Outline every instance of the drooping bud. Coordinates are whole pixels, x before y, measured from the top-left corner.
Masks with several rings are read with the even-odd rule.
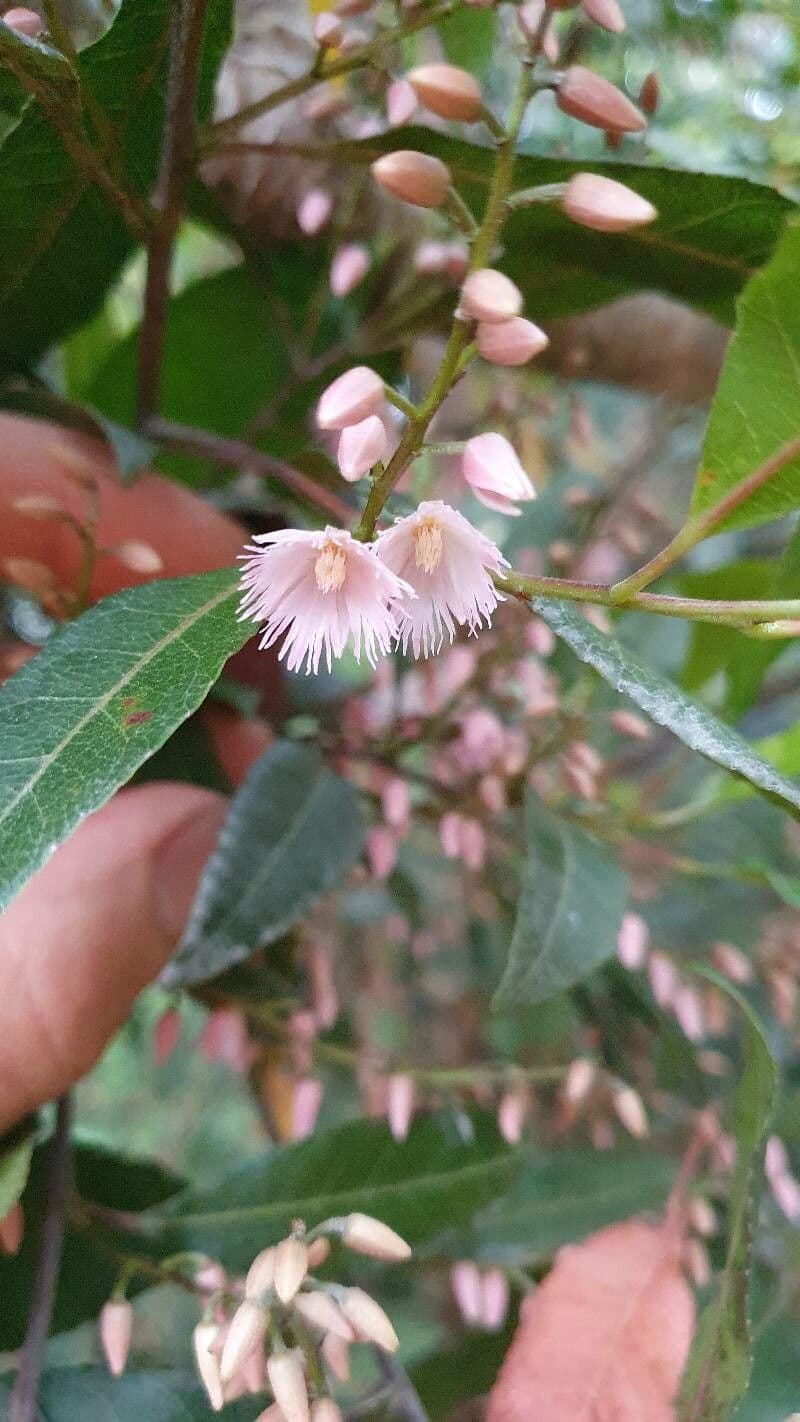
[[[609,178],[589,173],[580,173],[573,176],[568,183],[561,205],[563,211],[573,221],[591,229],[611,233],[623,232],[651,222],[658,216],[655,207],[628,187]]]
[[[624,32],[626,26],[624,14],[617,0],[582,0],[582,7],[585,17],[601,28],[611,33],[618,34]]]
[[[564,1083],[564,1098],[575,1106],[585,1099],[593,1084],[596,1073],[596,1065],[588,1058],[576,1058],[569,1064]]]
[[[687,1038],[693,1042],[701,1040],[705,1035],[706,1029],[702,1004],[699,994],[691,987],[686,984],[677,989],[672,1002],[672,1008],[679,1025]]]
[[[276,1246],[274,1266],[274,1288],[282,1303],[287,1304],[294,1298],[308,1271],[308,1251],[305,1242],[294,1235],[290,1235]]]
[[[343,1415],[337,1404],[330,1398],[321,1398],[314,1402],[311,1408],[311,1422],[343,1422]]]
[[[315,16],[313,26],[313,37],[316,43],[322,48],[337,48],[342,40],[342,27],[337,16],[328,11]]]
[[[17,1201],[0,1220],[0,1248],[5,1255],[17,1255],[24,1236],[24,1215],[22,1205]]]
[[[192,1340],[197,1372],[208,1397],[212,1410],[216,1412],[221,1410],[224,1404],[224,1391],[220,1373],[219,1357],[211,1348],[217,1337],[218,1329],[215,1324],[201,1322],[194,1328]]]
[[[348,1343],[354,1341],[354,1332],[344,1315],[329,1294],[319,1290],[311,1292],[302,1292],[296,1295],[292,1306],[307,1323],[327,1334],[332,1334]]]
[[[636,1139],[644,1138],[648,1133],[649,1128],[646,1112],[641,1098],[637,1092],[631,1087],[624,1086],[615,1091],[613,1098],[614,1110],[623,1127]]]
[[[500,1134],[506,1143],[512,1145],[517,1145],[521,1140],[527,1112],[527,1101],[524,1093],[518,1089],[504,1093],[499,1103],[497,1115],[497,1123]]]
[[[333,1333],[328,1333],[323,1340],[321,1351],[325,1363],[330,1372],[338,1382],[346,1383],[350,1378],[349,1344],[337,1335]]]
[[[2,17],[3,22],[18,33],[30,37],[36,37],[44,32],[45,26],[40,16],[31,10],[23,7],[15,7],[8,10]]]
[[[523,303],[522,294],[512,281],[503,274],[490,268],[483,268],[469,274],[460,290],[459,309],[466,318],[482,322],[505,322],[520,314]]]
[[[483,1276],[481,1287],[481,1323],[488,1332],[497,1332],[503,1327],[508,1311],[510,1290],[507,1276],[504,1271],[498,1268],[489,1268]]]
[[[410,814],[410,792],[407,780],[400,776],[392,776],[384,785],[381,791],[381,804],[385,820],[392,828],[401,829],[407,826]]]
[[[330,1242],[322,1236],[310,1242],[308,1248],[308,1265],[310,1272],[321,1266],[326,1260],[330,1253]]]
[[[357,1287],[344,1289],[341,1301],[342,1310],[353,1327],[357,1337],[364,1341],[375,1343],[386,1351],[395,1352],[399,1346],[399,1340],[391,1322],[386,1313],[374,1299],[363,1290]]]
[[[386,93],[386,109],[388,122],[391,127],[397,127],[402,126],[410,121],[417,107],[417,96],[412,86],[406,78],[400,78],[389,84]]]
[[[334,255],[331,264],[329,279],[331,292],[336,298],[344,298],[361,282],[368,272],[370,264],[369,250],[361,243],[348,243],[341,246]]]
[[[642,968],[646,960],[649,937],[649,931],[646,922],[636,913],[625,913],[622,918],[617,938],[617,956],[619,961],[631,971]]]
[[[180,1038],[182,1026],[181,1014],[175,1009],[171,1008],[161,1013],[154,1025],[152,1039],[152,1052],[154,1064],[159,1067],[164,1064],[172,1054]]]
[[[654,114],[657,110],[660,98],[660,87],[657,74],[651,71],[645,78],[640,89],[638,102],[643,112],[648,115]]]
[[[649,739],[652,733],[650,724],[646,719],[631,711],[621,708],[612,712],[609,718],[611,726],[620,734],[634,739],[643,740]]]
[[[366,835],[365,850],[371,873],[375,879],[382,881],[388,878],[396,865],[398,854],[398,843],[394,832],[385,826],[375,826]]]
[[[257,1395],[266,1390],[266,1354],[265,1343],[263,1338],[246,1360],[241,1369],[237,1380],[244,1394]],[[229,1391],[227,1400],[232,1400],[232,1395]]]
[[[387,431],[382,421],[377,415],[371,415],[358,423],[347,427],[341,433],[337,453],[337,460],[342,477],[349,482],[355,482],[370,471],[376,463],[384,457],[388,443]]]
[[[486,507],[503,514],[515,516],[520,513],[516,503],[535,499],[536,493],[511,444],[505,437],[495,432],[486,432],[467,441],[463,452],[462,471],[467,482],[475,495]]]
[[[275,1257],[276,1251],[274,1247],[268,1247],[260,1252],[252,1262],[248,1271],[245,1282],[245,1294],[247,1298],[258,1300],[273,1287],[275,1274]]]
[[[395,1141],[402,1142],[407,1137],[413,1117],[416,1093],[413,1078],[407,1073],[394,1073],[389,1080],[387,1090],[387,1116],[390,1132]]]
[[[548,346],[549,338],[538,326],[523,317],[515,317],[503,322],[480,322],[477,327],[476,340],[479,356],[491,363],[503,366],[514,367],[526,364]]]
[[[287,1422],[309,1422],[309,1404],[307,1386],[300,1354],[294,1350],[281,1353],[273,1353],[267,1360],[267,1374],[276,1402],[282,1411]]]
[[[712,1274],[708,1253],[703,1243],[695,1238],[691,1238],[684,1244],[684,1255],[687,1271],[695,1287],[704,1288],[708,1286],[711,1280]]]
[[[474,872],[480,871],[483,867],[486,859],[487,847],[486,833],[479,821],[471,818],[463,818],[460,835],[460,856],[466,867]]]
[[[197,1289],[205,1293],[212,1294],[225,1287],[227,1282],[227,1277],[224,1267],[219,1263],[209,1259],[196,1270],[193,1276],[193,1281]]]
[[[399,150],[379,158],[372,165],[371,170],[376,182],[387,191],[408,204],[425,208],[436,208],[444,202],[451,184],[451,174],[449,168],[440,160],[432,156],[411,150]]]
[[[616,134],[638,132],[646,128],[646,118],[625,95],[607,80],[582,65],[572,65],[566,71],[556,91],[556,101],[562,111],[587,124]]]
[[[664,954],[658,951],[651,953],[648,963],[648,976],[652,993],[659,1007],[666,1008],[670,1006],[678,985],[678,976],[677,971],[671,959]]]
[[[456,859],[460,856],[462,817],[458,812],[450,811],[442,816],[439,822],[439,837],[442,850],[447,859]]]
[[[411,1248],[403,1238],[383,1222],[363,1213],[353,1212],[345,1218],[341,1236],[343,1243],[356,1252],[388,1262],[401,1262],[411,1257]]]
[[[125,566],[135,572],[145,575],[154,575],[163,569],[163,560],[157,550],[149,544],[138,540],[128,540],[116,546],[114,550],[114,556]]]
[[[321,395],[316,410],[316,419],[320,428],[327,430],[342,430],[376,414],[381,407],[384,397],[384,383],[374,371],[365,366],[357,366],[346,372],[331,383]]]
[[[100,1313],[98,1324],[100,1344],[110,1373],[115,1377],[121,1376],[125,1369],[129,1353],[133,1326],[133,1308],[127,1299],[112,1299],[105,1303]]]
[[[544,11],[544,0],[526,0],[517,10],[517,22],[524,38],[531,44],[540,41],[542,54],[554,65],[558,62],[560,47],[552,22],[549,22],[539,40]]]
[[[450,1277],[451,1287],[456,1303],[464,1321],[469,1325],[475,1325],[481,1321],[483,1299],[482,1294],[482,1280],[477,1265],[472,1261],[460,1261],[453,1266]]]
[[[318,1078],[306,1077],[295,1080],[292,1091],[291,1124],[291,1139],[295,1141],[305,1140],[312,1134],[316,1123],[324,1093],[324,1085]]]
[[[688,1207],[688,1215],[691,1226],[700,1234],[706,1237],[714,1236],[718,1228],[718,1223],[716,1213],[707,1199],[701,1196],[695,1196],[690,1199]]]
[[[330,219],[333,209],[333,198],[325,189],[315,188],[305,194],[299,202],[297,210],[297,217],[298,225],[303,233],[310,236],[318,234],[324,227]],[[318,16],[318,19],[328,19],[333,18],[328,14]]]
[[[753,976],[753,969],[749,958],[740,950],[733,945],[727,943],[719,942],[712,947],[712,959],[718,970],[733,982],[740,984],[745,984],[751,981]]]
[[[431,112],[444,119],[453,121],[474,122],[481,117],[483,105],[480,87],[474,76],[464,69],[445,63],[434,63],[415,68],[408,75],[408,79],[420,103]]]
[[[246,1360],[262,1341],[268,1321],[268,1315],[264,1308],[253,1300],[246,1298],[237,1310],[232,1319],[226,1335],[220,1361],[220,1377],[223,1385],[229,1383],[239,1371]]]

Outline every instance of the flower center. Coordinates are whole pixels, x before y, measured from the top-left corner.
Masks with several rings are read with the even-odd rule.
[[[318,588],[325,594],[337,591],[343,584],[345,580],[347,564],[346,554],[335,542],[327,542],[316,559],[314,567],[315,578]]]
[[[443,540],[441,526],[435,518],[429,518],[421,521],[414,531],[414,547],[416,568],[429,574],[434,573],[440,564],[443,548]]]

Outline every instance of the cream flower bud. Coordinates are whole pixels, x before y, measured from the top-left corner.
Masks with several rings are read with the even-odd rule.
[[[349,1344],[344,1340],[334,1333],[328,1333],[323,1340],[321,1351],[323,1359],[327,1367],[336,1380],[343,1383],[348,1382],[350,1375]]]
[[[24,1236],[24,1215],[22,1205],[17,1201],[0,1220],[0,1248],[5,1255],[17,1255]]]
[[[309,1292],[303,1292],[296,1295],[292,1307],[307,1323],[327,1334],[332,1334],[348,1343],[354,1341],[354,1332],[341,1310],[329,1294],[320,1290]]]
[[[338,298],[342,298],[349,294],[364,278],[369,270],[370,258],[368,249],[361,243],[348,243],[341,246],[335,253],[332,259],[329,278],[331,293]]]
[[[212,1410],[216,1412],[222,1409],[224,1402],[224,1391],[221,1378],[219,1358],[211,1348],[217,1337],[218,1331],[216,1324],[201,1322],[194,1328],[192,1340],[197,1372],[207,1394]]]
[[[620,962],[631,971],[642,968],[646,960],[649,937],[649,932],[646,922],[636,913],[625,913],[622,918],[617,938],[617,956]]]
[[[417,67],[408,74],[408,79],[420,103],[432,113],[447,120],[467,122],[473,122],[480,118],[483,108],[481,91],[477,80],[467,70],[445,63],[435,63]]]
[[[220,1374],[223,1385],[231,1381],[239,1371],[245,1361],[258,1346],[263,1338],[267,1324],[268,1315],[263,1307],[251,1299],[245,1299],[232,1318],[224,1343],[220,1363]]]
[[[462,286],[459,301],[459,308],[465,317],[481,322],[505,322],[519,315],[523,304],[522,294],[512,281],[501,273],[489,268],[483,268],[469,274]]]
[[[337,16],[328,11],[315,16],[313,27],[313,38],[321,48],[335,48],[340,44],[342,37],[342,27]]]
[[[573,65],[567,69],[557,89],[557,103],[563,112],[585,123],[617,134],[642,131],[646,126],[645,118],[632,102],[618,89],[608,81],[582,65]]]
[[[712,959],[718,970],[732,981],[739,984],[745,984],[751,981],[753,976],[753,968],[750,959],[740,950],[733,945],[718,941],[712,948]]]
[[[274,1287],[279,1299],[285,1304],[291,1302],[307,1274],[308,1266],[308,1250],[304,1241],[292,1235],[279,1243],[275,1250],[274,1277]]]
[[[391,82],[387,89],[385,98],[387,118],[391,127],[399,127],[409,122],[417,108],[417,96],[414,89],[407,79],[401,78]]]
[[[695,989],[687,985],[683,985],[677,989],[671,1005],[678,1023],[686,1037],[691,1041],[700,1041],[706,1034],[706,1027],[701,998]]]
[[[569,1064],[564,1083],[564,1098],[572,1104],[576,1105],[585,1099],[593,1084],[596,1073],[596,1066],[592,1061],[586,1058],[576,1058]]]
[[[509,320],[500,322],[480,322],[477,327],[476,342],[479,355],[488,362],[503,366],[520,366],[527,363],[547,347],[549,339],[545,333],[533,323],[522,317],[514,317]]]
[[[125,1369],[129,1353],[133,1326],[133,1310],[129,1301],[124,1299],[110,1299],[102,1308],[98,1319],[99,1340],[110,1373],[115,1377],[121,1376]]]
[[[384,400],[384,382],[374,371],[365,366],[357,366],[346,372],[331,383],[321,395],[316,410],[316,419],[320,428],[327,430],[341,430],[353,425],[378,412]]]
[[[690,1224],[697,1232],[706,1237],[714,1236],[719,1226],[716,1214],[708,1199],[698,1196],[691,1199],[688,1206],[688,1215]]]
[[[344,1289],[341,1300],[341,1308],[359,1338],[364,1341],[375,1343],[386,1351],[395,1352],[399,1346],[399,1340],[392,1324],[386,1313],[376,1301],[363,1290],[357,1287]]]
[[[415,1101],[415,1089],[413,1078],[406,1073],[395,1073],[390,1077],[387,1090],[387,1117],[390,1131],[394,1140],[400,1142],[406,1139],[413,1117]]]
[[[356,1252],[388,1262],[398,1262],[408,1259],[411,1255],[411,1248],[403,1238],[383,1222],[364,1213],[354,1212],[345,1218],[341,1236],[344,1244]]]
[[[384,881],[391,875],[397,862],[399,846],[395,832],[383,825],[372,827],[368,832],[365,841],[365,852],[372,877],[379,881]]]
[[[282,1411],[287,1422],[309,1422],[309,1404],[306,1380],[300,1357],[296,1351],[273,1354],[267,1360],[267,1374],[276,1402]]]
[[[321,1398],[314,1402],[311,1408],[311,1422],[343,1422],[343,1415],[337,1404],[330,1398]]]
[[[481,1289],[481,1321],[485,1329],[490,1332],[498,1332],[503,1326],[508,1312],[510,1292],[508,1278],[504,1271],[498,1268],[491,1268],[484,1274]]]
[[[513,447],[505,437],[495,432],[488,432],[474,437],[465,443],[462,461],[462,469],[465,479],[480,502],[495,511],[508,515],[518,515],[520,511],[516,506],[517,502],[533,500],[537,495],[517,456]]]
[[[522,1091],[516,1090],[505,1093],[499,1102],[497,1116],[497,1123],[499,1132],[505,1142],[510,1145],[517,1145],[521,1141],[527,1112],[527,1099]]]
[[[480,1321],[482,1312],[482,1278],[477,1266],[473,1261],[463,1260],[453,1265],[450,1277],[452,1291],[457,1305],[462,1317],[467,1324],[474,1325]]]
[[[158,573],[163,567],[163,560],[155,548],[150,544],[137,540],[128,540],[118,545],[114,550],[114,556],[128,568],[140,574],[151,575]]]
[[[649,1129],[647,1117],[643,1103],[638,1093],[632,1088],[625,1086],[617,1090],[614,1094],[613,1101],[614,1109],[618,1118],[625,1129],[633,1137],[639,1139],[647,1136]]]
[[[260,1252],[251,1264],[246,1277],[245,1286],[245,1296],[257,1300],[273,1286],[275,1275],[275,1259],[276,1251],[274,1247],[268,1247]]]
[[[333,209],[333,199],[330,193],[321,188],[315,188],[304,194],[298,205],[297,212],[297,221],[302,232],[309,236],[313,236],[320,232],[330,219]],[[317,19],[328,19],[332,18],[329,14],[319,15]]]
[[[324,1094],[324,1086],[322,1081],[314,1077],[303,1077],[294,1082],[292,1093],[291,1114],[291,1140],[298,1141],[306,1139],[313,1133]]]
[[[45,26],[40,16],[31,10],[23,7],[15,7],[7,11],[2,17],[3,22],[18,33],[30,37],[35,37],[43,33]]]
[[[373,163],[371,170],[376,182],[387,191],[408,204],[425,208],[434,208],[440,206],[446,198],[451,182],[450,170],[442,161],[432,156],[411,150],[399,150],[379,158]]]
[[[309,1270],[313,1270],[324,1264],[330,1253],[330,1242],[321,1236],[311,1242],[308,1246],[308,1264]]]
[[[624,14],[617,0],[582,0],[582,7],[585,17],[601,28],[611,33],[618,34],[624,32],[626,27]]]
[[[370,415],[365,419],[347,427],[341,433],[337,453],[337,460],[342,477],[349,482],[355,482],[370,471],[375,464],[385,456],[388,443],[387,431],[381,419],[376,415]]]
[[[658,215],[654,206],[624,185],[612,179],[589,173],[580,173],[573,176],[568,183],[561,205],[565,214],[577,223],[595,230],[612,233],[622,232],[652,222]]]

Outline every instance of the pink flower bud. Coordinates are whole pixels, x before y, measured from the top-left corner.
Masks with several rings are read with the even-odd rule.
[[[520,314],[523,302],[522,294],[512,281],[502,273],[489,268],[483,268],[469,274],[460,291],[459,308],[466,318],[482,322],[505,322]]]
[[[770,1181],[770,1190],[776,1203],[782,1212],[788,1219],[793,1220],[800,1215],[800,1185],[794,1177],[788,1173],[774,1175]]]
[[[787,1150],[783,1142],[779,1137],[773,1135],[768,1138],[765,1149],[764,1169],[767,1179],[771,1181],[778,1176],[787,1173],[789,1169],[789,1159]]]
[[[573,1105],[577,1105],[585,1099],[592,1087],[596,1074],[596,1066],[592,1061],[586,1058],[576,1058],[569,1065],[564,1083],[564,1098]]]
[[[509,1286],[506,1274],[500,1268],[491,1268],[484,1274],[481,1287],[481,1323],[488,1332],[497,1332],[502,1328],[508,1313],[509,1301]]]
[[[659,952],[652,952],[648,964],[648,976],[652,993],[658,1005],[662,1008],[667,1008],[671,1004],[678,985],[678,975],[674,965],[670,958]]]
[[[308,1391],[300,1354],[294,1350],[281,1353],[273,1353],[267,1360],[267,1374],[275,1399],[287,1422],[309,1422],[309,1408]]]
[[[319,1237],[308,1244],[308,1266],[311,1271],[321,1266],[329,1256],[331,1247],[329,1241],[323,1237]]]
[[[346,372],[331,383],[320,397],[316,411],[316,419],[320,428],[327,430],[341,430],[356,424],[379,411],[384,401],[384,383],[374,371],[364,366],[357,366]]]
[[[307,1323],[325,1333],[332,1334],[348,1343],[354,1340],[353,1330],[341,1311],[330,1295],[321,1290],[300,1293],[294,1298],[293,1307]]]
[[[308,1254],[305,1242],[291,1234],[276,1246],[274,1266],[274,1288],[281,1302],[287,1304],[291,1302],[306,1276],[308,1268]]]
[[[689,1201],[688,1212],[689,1222],[697,1232],[706,1237],[714,1236],[718,1227],[717,1217],[713,1208],[705,1197],[694,1197]]]
[[[440,206],[446,198],[451,182],[450,170],[442,161],[432,156],[411,150],[399,150],[379,158],[372,164],[371,170],[376,182],[388,192],[408,204],[425,208],[434,208]]]
[[[515,503],[534,499],[536,494],[532,484],[524,470],[513,447],[505,437],[497,433],[488,432],[469,439],[465,446],[462,459],[462,473],[478,500],[487,507],[503,514],[517,516],[520,512]],[[506,329],[504,324],[498,330]]]
[[[237,1378],[243,1395],[257,1395],[266,1390],[266,1350],[263,1338],[244,1363]],[[229,1395],[227,1400],[232,1400],[232,1395]]]
[[[219,1008],[212,1011],[207,1019],[200,1036],[200,1050],[208,1061],[221,1063],[241,1074],[248,1070],[252,1060],[252,1045],[249,1040],[246,1019],[241,1012],[233,1008]]]
[[[569,180],[561,205],[563,212],[576,223],[601,232],[618,233],[652,222],[658,215],[653,205],[625,185],[605,177],[588,173],[578,173]]]
[[[175,1049],[180,1038],[182,1026],[181,1014],[176,1009],[170,1008],[161,1013],[154,1025],[152,1040],[152,1053],[154,1063],[157,1067],[163,1065]]]
[[[380,881],[387,879],[391,874],[396,864],[398,855],[398,842],[394,833],[385,826],[376,826],[369,831],[366,837],[365,850],[370,870],[374,878]]]
[[[504,1094],[501,1099],[498,1107],[497,1120],[498,1129],[504,1141],[511,1145],[517,1145],[521,1140],[527,1112],[527,1102],[524,1094],[520,1091],[511,1091]]]
[[[330,271],[330,288],[333,295],[338,298],[344,298],[361,282],[369,270],[370,260],[368,249],[360,243],[348,243],[340,247],[333,256]]]
[[[407,79],[401,78],[390,83],[386,92],[386,109],[388,122],[391,127],[403,126],[410,121],[417,107],[417,96],[412,86]]]
[[[343,1243],[356,1252],[387,1262],[401,1262],[407,1260],[412,1254],[411,1248],[403,1238],[383,1222],[368,1215],[355,1211],[345,1218],[341,1236]]]
[[[390,827],[400,830],[407,826],[410,815],[410,792],[408,782],[400,776],[394,776],[383,785],[381,793],[381,804],[385,820]]]
[[[444,119],[454,121],[473,122],[480,118],[483,111],[483,105],[480,87],[474,76],[464,69],[445,63],[434,63],[415,68],[408,75],[408,79],[420,103],[431,112]]]
[[[268,1315],[261,1305],[250,1299],[245,1299],[234,1314],[225,1337],[219,1366],[220,1376],[223,1385],[229,1383],[236,1375],[252,1352],[262,1343],[267,1325]]]
[[[324,945],[316,944],[311,947],[308,959],[308,969],[311,983],[313,1014],[316,1024],[326,1029],[332,1027],[338,1018],[339,1010],[338,996],[330,953]]]
[[[395,1352],[399,1346],[399,1340],[390,1320],[385,1312],[373,1298],[360,1288],[354,1287],[343,1290],[340,1306],[359,1339],[376,1344],[387,1352]]]
[[[688,1274],[693,1284],[698,1288],[706,1288],[711,1281],[712,1273],[708,1253],[704,1245],[700,1240],[694,1238],[686,1241],[684,1248],[684,1257]]]
[[[337,1404],[330,1397],[321,1398],[314,1402],[311,1408],[311,1422],[343,1422],[343,1414]]]
[[[154,575],[163,569],[163,561],[160,555],[152,545],[138,540],[128,540],[116,546],[114,550],[114,556],[125,566],[133,571],[143,575]]]
[[[222,1265],[217,1262],[210,1260],[198,1268],[194,1274],[193,1281],[196,1287],[203,1292],[211,1294],[225,1287],[227,1282],[227,1275]]]
[[[481,772],[491,769],[502,755],[506,747],[506,734],[503,724],[494,712],[484,707],[476,707],[466,712],[461,719],[461,732],[455,747],[459,766],[466,771]],[[481,435],[478,439],[487,438]]]
[[[24,1236],[24,1215],[22,1205],[17,1201],[0,1220],[0,1248],[5,1255],[17,1255]]]
[[[35,37],[44,32],[45,26],[40,16],[31,10],[23,7],[15,7],[7,11],[2,17],[3,22],[18,33],[30,37]]]
[[[297,210],[297,221],[302,232],[310,236],[316,235],[323,229],[330,219],[333,209],[333,199],[330,193],[320,188],[314,188],[305,194],[299,202]],[[327,13],[317,17],[318,20],[333,18]]]
[[[739,984],[745,984],[751,981],[753,976],[753,969],[749,958],[740,950],[730,944],[720,942],[715,944],[712,950],[712,959],[718,970],[732,981]]]
[[[216,1412],[221,1410],[224,1404],[224,1391],[221,1379],[218,1355],[212,1350],[212,1346],[217,1339],[218,1329],[214,1323],[201,1323],[194,1328],[192,1339],[197,1372],[207,1394],[212,1410]]]
[[[439,822],[439,835],[442,851],[447,859],[457,859],[460,855],[461,833],[462,819],[461,815],[454,811],[444,814]]]
[[[295,1141],[304,1140],[312,1134],[316,1123],[324,1092],[324,1085],[318,1078],[308,1077],[295,1081],[292,1094],[291,1139]]]
[[[539,656],[544,657],[549,656],[555,648],[555,636],[550,628],[540,618],[532,617],[526,625],[525,638],[527,646]]]
[[[642,131],[646,126],[645,118],[632,102],[610,82],[581,65],[572,65],[566,71],[557,90],[556,100],[560,109],[567,114],[587,124],[616,134]]]
[[[121,1376],[125,1369],[130,1348],[133,1325],[133,1310],[129,1301],[124,1299],[117,1300],[111,1299],[102,1307],[99,1317],[99,1340],[110,1373],[115,1377]]]
[[[671,1006],[679,1025],[687,1038],[691,1041],[698,1041],[702,1039],[706,1030],[702,1004],[699,994],[691,987],[685,985],[678,988],[674,995]]]
[[[467,868],[475,872],[480,871],[484,866],[487,850],[487,845],[485,832],[482,826],[477,820],[466,818],[462,821],[460,840],[460,856]]]
[[[616,1115],[625,1129],[632,1136],[637,1139],[647,1136],[649,1129],[647,1117],[643,1103],[639,1095],[633,1088],[625,1086],[615,1091],[613,1098],[613,1104]]]
[[[342,477],[349,482],[355,482],[370,471],[377,462],[385,455],[388,443],[386,428],[379,416],[371,415],[365,419],[342,430],[337,451],[337,459]]]
[[[544,0],[525,0],[517,12],[517,21],[524,38],[530,43],[534,43],[538,37],[544,11]],[[554,65],[558,62],[560,49],[558,39],[551,21],[545,30],[541,43],[543,55]]]
[[[452,1267],[450,1276],[451,1288],[458,1308],[465,1323],[476,1326],[481,1320],[483,1304],[481,1275],[475,1263],[471,1261],[460,1261]]]
[[[582,8],[585,15],[588,19],[600,27],[611,33],[618,34],[624,32],[626,27],[624,14],[617,0],[582,0]]]
[[[651,727],[649,722],[634,712],[623,709],[619,709],[612,712],[609,719],[612,726],[619,734],[627,736],[633,739],[646,740],[651,737]]]
[[[389,1128],[394,1141],[401,1142],[407,1138],[413,1116],[415,1100],[415,1089],[413,1080],[407,1073],[396,1073],[390,1077],[387,1090],[387,1112]]]
[[[620,962],[631,971],[642,968],[646,959],[649,936],[649,931],[645,922],[640,916],[634,913],[626,913],[622,919],[617,939],[617,956]]]
[[[349,1347],[348,1343],[330,1331],[323,1340],[321,1351],[325,1363],[330,1372],[337,1381],[345,1383],[349,1380],[350,1374]]]
[[[336,15],[327,11],[315,16],[313,24],[313,37],[319,48],[336,48],[340,44],[342,36],[342,27]]]
[[[548,346],[550,340],[545,333],[533,323],[523,317],[514,317],[507,321],[499,322],[480,322],[477,327],[476,342],[479,355],[488,362],[503,366],[514,367],[526,364]]]
[[[496,815],[501,813],[506,809],[507,801],[505,783],[499,775],[484,775],[478,783],[478,794],[483,804],[491,814]]]

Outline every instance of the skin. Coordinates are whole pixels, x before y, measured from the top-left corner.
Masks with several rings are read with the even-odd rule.
[[[85,821],[23,889],[0,918],[0,1132],[26,1112],[63,1092],[89,1069],[124,1020],[140,990],[157,975],[178,940],[202,865],[212,848],[226,808],[222,795],[186,784],[155,783],[125,790]],[[76,479],[89,474],[97,481],[100,500],[99,545],[135,539],[153,546],[163,560],[162,578],[232,565],[245,539],[244,530],[181,487],[146,472],[128,489],[119,483],[104,448],[79,435],[27,419],[0,414],[0,558],[32,558],[50,568],[62,586],[72,587],[78,563],[78,539],[65,525],[34,519],[9,508],[16,498],[45,493],[78,518],[84,513],[86,496]],[[223,771],[234,784],[270,741],[270,731],[264,722],[244,722],[221,707],[207,708],[206,725]],[[146,579],[110,556],[100,558],[91,585],[92,601]],[[0,670],[7,675],[17,655],[0,646]]]

